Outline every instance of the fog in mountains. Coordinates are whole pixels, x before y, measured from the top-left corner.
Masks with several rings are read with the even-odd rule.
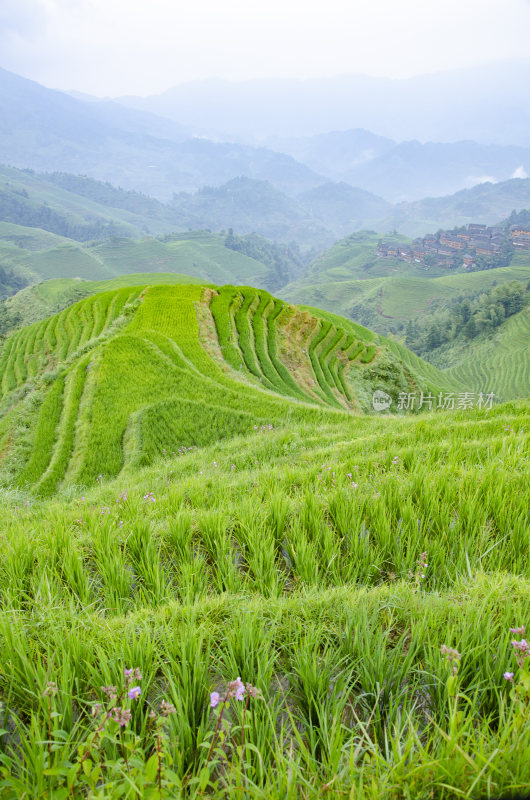
[[[295,242],[306,248],[327,247],[337,238],[367,226],[383,233],[394,228],[416,236],[445,225],[480,220],[491,223],[530,203],[527,175],[530,169],[530,136],[527,132],[528,104],[522,88],[530,74],[527,61],[505,65],[397,81],[358,76],[306,81],[195,82],[178,86],[156,97],[100,100],[77,92],[73,97],[0,69],[0,162],[37,171],[82,174],[151,196],[168,205],[163,216],[181,230],[189,228],[233,229],[240,233],[257,232],[279,242]],[[477,135],[477,141],[419,142],[432,125],[440,134]],[[487,125],[488,137],[475,128],[486,108],[493,123]],[[370,125],[391,135],[381,136],[361,127],[330,130],[351,124]],[[485,139],[516,140],[520,131],[519,144],[486,143]],[[398,141],[406,132],[414,132],[415,140]],[[444,124],[439,128],[437,120],[443,110]],[[516,120],[525,121],[520,130]]]
[[[449,142],[471,139],[486,144],[530,146],[530,107],[528,101],[528,87],[530,83],[530,60],[522,60],[401,79],[382,78],[363,75],[352,75],[306,80],[268,79],[233,82],[219,80],[197,81],[177,85],[161,94],[145,98],[123,97],[117,99],[127,106],[153,112],[185,124],[218,131],[231,137],[244,137],[253,143],[266,141],[270,136],[297,137],[353,128],[363,128],[392,139]]]

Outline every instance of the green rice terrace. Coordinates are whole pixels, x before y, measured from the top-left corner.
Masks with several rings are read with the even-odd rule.
[[[419,360],[407,365],[379,338],[364,328],[324,312],[311,313],[286,304],[262,290],[228,286],[218,290],[197,285],[155,286],[129,286],[93,295],[44,320],[24,328],[7,339],[0,357],[1,418],[0,427],[3,478],[21,487],[35,487],[39,494],[53,494],[62,483],[90,485],[101,475],[114,478],[123,468],[147,464],[165,451],[176,452],[179,447],[203,446],[224,437],[246,433],[261,425],[301,421],[341,423],[343,417],[331,411],[368,409],[374,388],[409,392],[415,387],[447,386],[443,375]]]
[[[467,386],[399,345],[332,313],[287,304],[259,288],[191,284],[139,285],[127,277],[88,296],[8,336],[0,352],[2,551],[0,570],[0,798],[117,798],[254,798],[262,800],[511,798],[529,789],[530,768],[530,545],[527,401],[411,413],[397,410],[397,395],[462,396]],[[371,396],[378,389],[394,398],[391,412],[374,413]]]

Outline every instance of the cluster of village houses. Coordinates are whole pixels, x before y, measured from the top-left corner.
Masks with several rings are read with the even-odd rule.
[[[464,268],[470,268],[476,263],[476,256],[494,256],[499,253],[506,239],[510,240],[515,249],[530,250],[530,226],[513,225],[508,231],[502,227],[471,223],[462,231],[441,232],[436,235],[430,234],[414,240],[411,246],[393,241],[382,241],[378,244],[377,255],[381,257],[394,257],[404,261],[423,263],[427,261],[433,264],[432,255],[436,258],[435,263],[440,266],[454,267],[456,254],[460,254]]]

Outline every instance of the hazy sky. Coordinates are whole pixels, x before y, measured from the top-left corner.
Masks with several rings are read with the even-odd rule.
[[[73,89],[99,95],[158,93],[174,84],[193,79],[217,77],[239,80],[256,77],[313,77],[355,72],[383,76],[401,77],[513,58],[527,58],[530,27],[530,0],[238,0],[83,0],[0,0],[0,66],[55,88]]]

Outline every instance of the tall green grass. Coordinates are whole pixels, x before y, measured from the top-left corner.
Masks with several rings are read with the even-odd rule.
[[[480,410],[366,417],[324,405],[328,394],[360,401],[356,374],[388,367],[389,353],[324,317],[321,324],[291,309],[262,292],[226,287],[207,297],[200,286],[137,288],[97,297],[7,340],[0,365],[3,388],[22,378],[20,357],[52,346],[31,380],[4,396],[0,426],[2,457],[17,481],[3,488],[0,580],[0,798],[274,798],[415,798],[510,797],[530,784],[529,659],[518,667],[511,629],[530,624],[530,533],[528,479],[528,402]],[[200,321],[211,308],[222,348],[229,345],[282,393],[265,390],[208,354]],[[303,402],[278,366],[301,351],[308,369],[320,370],[321,401]],[[230,682],[239,676],[258,690],[259,697],[231,698]],[[65,341],[76,329],[82,334],[65,354]],[[124,671],[135,667],[133,697]],[[373,349],[373,360],[365,367],[361,356]],[[63,361],[54,373],[49,359]],[[248,352],[240,345],[246,331]]]
[[[131,464],[118,478],[83,493],[71,488],[51,500],[3,503],[3,557],[0,564],[0,685],[4,733],[0,735],[0,797],[154,797],[161,796],[220,797],[415,797],[506,796],[524,789],[529,780],[530,730],[528,707],[502,675],[509,670],[520,681],[509,629],[527,623],[530,604],[527,403],[492,410],[381,418],[338,416],[341,422],[294,421],[280,429],[259,428],[223,442],[215,434],[197,450],[161,453],[155,464],[141,470]],[[140,668],[140,699],[123,702],[133,714],[123,729],[108,721],[94,739],[101,718],[92,716],[93,703],[105,701],[102,686],[122,685],[128,667]],[[215,733],[220,709],[210,709],[209,692],[223,692],[238,675],[260,689],[264,699],[231,703],[223,714],[222,737]],[[157,733],[150,716],[164,699],[176,708]],[[441,651],[444,644],[462,655],[456,677]]]

